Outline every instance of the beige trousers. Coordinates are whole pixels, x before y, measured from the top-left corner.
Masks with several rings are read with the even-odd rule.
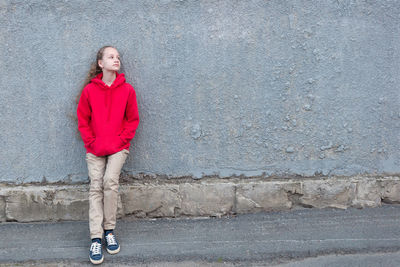
[[[98,157],[91,153],[86,153],[86,160],[88,168],[88,172],[90,181],[89,200],[89,226],[91,239],[96,238],[102,238],[104,229],[109,230],[115,228],[116,222],[118,196],[119,182],[119,178],[122,167],[130,151],[123,149],[123,150],[111,155]]]

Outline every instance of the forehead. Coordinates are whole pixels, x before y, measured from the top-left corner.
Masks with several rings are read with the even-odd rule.
[[[119,55],[118,51],[114,48],[110,47],[106,47],[108,48],[105,48],[103,54],[106,55]]]

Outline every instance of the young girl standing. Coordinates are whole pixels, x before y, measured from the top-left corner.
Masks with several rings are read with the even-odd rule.
[[[90,261],[94,264],[102,264],[104,257],[102,251],[102,239],[104,233],[105,245],[108,253],[115,254],[120,251],[120,246],[113,231],[116,223],[119,178],[122,167],[129,153],[130,142],[134,136],[139,123],[139,117],[135,91],[133,87],[125,81],[124,73],[118,73],[121,65],[119,52],[113,46],[105,46],[98,51],[96,61],[93,65],[80,95],[77,111],[78,127],[86,149],[86,159],[90,181],[89,200],[89,221],[90,235],[92,242],[89,254]]]

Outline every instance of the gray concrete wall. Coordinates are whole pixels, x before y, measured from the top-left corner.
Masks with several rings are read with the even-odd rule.
[[[205,175],[232,176],[276,175],[283,177],[290,175],[342,175],[400,173],[399,131],[400,127],[400,2],[393,0],[371,1],[349,0],[311,1],[307,0],[235,1],[164,0],[156,1],[20,1],[2,0],[0,7],[0,182],[86,182],[87,174],[83,145],[70,114],[75,114],[74,100],[98,48],[107,44],[115,45],[121,51],[126,75],[137,91],[141,120],[124,172],[134,175],[145,174],[201,177]]]

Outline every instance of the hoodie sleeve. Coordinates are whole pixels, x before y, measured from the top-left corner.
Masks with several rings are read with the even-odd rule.
[[[82,139],[86,147],[88,147],[91,143],[95,141],[95,136],[91,128],[90,129],[91,113],[91,109],[89,101],[87,94],[87,90],[84,89],[82,93],[79,101],[77,110],[78,124],[78,128],[81,134]]]
[[[131,141],[135,135],[135,133],[139,123],[139,115],[135,91],[133,87],[131,87],[130,92],[128,98],[127,105],[125,113],[126,122],[125,122],[123,130],[120,135],[121,138],[124,143],[127,143]]]

